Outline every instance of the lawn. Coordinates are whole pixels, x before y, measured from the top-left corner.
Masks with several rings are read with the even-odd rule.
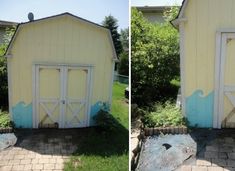
[[[110,132],[102,132],[95,128],[90,128],[85,138],[83,137],[78,145],[78,150],[73,155],[68,163],[66,163],[65,168],[66,171],[71,171],[75,170],[84,171],[126,171],[130,168],[128,167],[129,161],[129,157],[128,159],[129,154],[128,150],[129,148],[129,144],[128,139],[129,141],[128,123],[129,123],[128,105],[125,101],[124,94],[124,90],[127,85],[115,82],[113,88],[113,99],[111,112],[114,117],[114,119],[121,124],[115,132],[116,133]]]

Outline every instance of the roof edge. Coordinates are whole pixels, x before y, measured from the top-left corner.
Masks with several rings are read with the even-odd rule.
[[[179,26],[179,24],[181,21],[185,21],[185,19],[183,18],[185,11],[185,9],[188,3],[188,0],[183,0],[183,1],[178,14],[175,19],[171,20],[170,23],[176,28],[180,27]]]
[[[18,24],[16,28],[16,30],[11,39],[4,54],[5,57],[7,57],[11,54],[9,54],[10,49],[11,51],[12,45],[16,37],[18,32],[19,32],[20,27],[22,27],[24,25],[33,23],[44,20],[57,17],[65,15],[68,15],[80,20],[81,21],[91,24],[107,31],[108,31],[110,41],[111,41],[113,52],[113,59],[114,61],[118,61],[118,59],[114,45],[111,34],[111,31],[107,28],[106,27],[90,21],[77,16],[72,14],[68,12],[64,12],[66,13],[63,13],[47,17],[46,17],[32,21],[24,22]]]

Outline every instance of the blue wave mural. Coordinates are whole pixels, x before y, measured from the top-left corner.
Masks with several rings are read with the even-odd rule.
[[[106,111],[110,111],[110,105],[109,107],[108,103],[105,103],[101,101],[96,102],[94,105],[91,106],[90,119],[90,125],[92,126],[96,125],[96,124],[93,118],[98,112],[102,109]]]
[[[18,103],[14,106],[12,108],[12,114],[13,120],[15,124],[16,127],[19,128],[32,128],[32,103],[31,103],[27,105],[23,102],[20,102]]]
[[[189,122],[190,126],[196,126],[204,128],[207,128],[212,127],[213,119],[213,113],[214,97],[214,93],[213,91],[206,96],[203,95],[203,91],[201,90],[196,90],[192,95],[186,98],[186,116]]]

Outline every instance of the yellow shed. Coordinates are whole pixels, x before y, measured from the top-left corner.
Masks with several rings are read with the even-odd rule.
[[[13,121],[18,128],[30,128],[51,127],[68,128],[87,127],[95,124],[93,118],[101,108],[111,105],[114,64],[117,59],[111,36],[110,31],[104,27],[68,13],[64,13],[58,15],[19,24],[6,52],[8,71],[9,101],[9,110]]]
[[[180,11],[177,18],[171,22],[179,28],[180,36],[180,60],[181,74],[182,108],[183,113],[188,119],[192,126],[220,128],[222,127],[229,128],[235,128],[235,73],[234,69],[235,63],[235,10],[235,0],[184,0]]]

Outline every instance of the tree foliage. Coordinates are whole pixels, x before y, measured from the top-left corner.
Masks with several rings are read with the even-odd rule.
[[[119,60],[120,62],[118,64],[118,70],[119,74],[128,76],[129,74],[129,28],[125,28],[127,29],[122,29],[120,35],[120,39],[122,44],[123,50],[121,54],[119,56]]]
[[[117,55],[119,55],[122,51],[122,45],[120,39],[120,33],[119,35],[117,28],[118,30],[118,20],[111,15],[108,16],[107,15],[102,23],[102,25],[110,30],[111,32],[112,37],[114,44]]]
[[[120,39],[123,49],[124,50],[128,50],[129,48],[129,28],[125,28],[127,29],[121,29],[120,35]]]
[[[15,27],[13,28],[7,28],[6,31],[6,35],[4,36],[4,40],[3,44],[0,45],[0,108],[4,108],[5,109],[8,105],[8,91],[7,74],[7,62],[5,57],[3,56],[9,43],[11,38],[14,33],[15,29]]]
[[[179,39],[178,32],[167,22],[163,24],[154,23],[156,24],[149,23],[137,9],[133,8],[131,14],[131,70],[132,74],[131,78],[132,88],[132,102],[137,104],[141,106],[145,105],[149,105],[155,101],[163,98],[169,93],[170,81],[179,75]],[[169,17],[165,16],[170,20],[170,14]]]
[[[128,76],[129,74],[129,55],[128,51],[124,51],[120,54],[119,58],[118,69],[119,74]]]

